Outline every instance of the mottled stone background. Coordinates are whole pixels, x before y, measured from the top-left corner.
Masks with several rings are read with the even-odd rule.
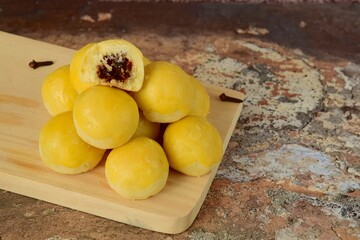
[[[264,4],[271,1],[246,1],[260,4],[221,3],[217,2],[207,3],[131,2],[125,3],[118,1],[0,1],[0,30],[76,49],[89,42],[118,37],[126,38],[138,45],[146,56],[153,60],[167,60],[178,64],[202,81],[244,92],[246,96],[243,109],[219,170],[197,218],[188,230],[178,235],[161,234],[115,222],[4,191],[0,192],[0,239],[168,239],[360,239],[360,43],[360,5],[353,1],[340,4]],[[313,1],[286,1],[299,3]]]

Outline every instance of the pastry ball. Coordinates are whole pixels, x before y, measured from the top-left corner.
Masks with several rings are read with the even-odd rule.
[[[42,83],[41,94],[43,103],[49,114],[53,116],[63,112],[70,111],[72,110],[74,102],[78,94],[72,86],[70,82],[70,73],[69,69],[70,69],[69,65],[66,65],[59,68],[52,72],[48,75],[46,77]]]
[[[165,130],[163,137],[163,146],[169,161],[170,167],[187,175],[194,176],[202,176],[210,171],[221,161],[223,152],[223,146],[221,137],[217,129],[203,117],[197,116],[188,116],[174,123],[169,124]]]
[[[132,138],[141,136],[148,137],[155,140],[157,139],[160,133],[160,123],[152,122],[145,118],[141,111],[139,113],[139,123],[136,131]]]
[[[91,43],[86,45],[77,51],[72,58],[70,66],[70,81],[74,89],[79,93],[83,92],[83,91],[92,86],[96,85],[96,83],[88,81],[86,81],[82,79],[83,73],[83,71],[87,71],[82,67],[84,59],[88,54],[88,49],[89,51],[90,47],[94,45],[94,43]]]
[[[42,128],[40,132],[39,143],[39,150],[41,159],[48,167],[57,172],[65,174],[76,174],[88,171],[94,168],[100,161],[105,151],[91,146],[82,140],[77,133],[73,122],[72,111],[61,113],[51,118]]]
[[[91,145],[101,149],[109,149],[121,146],[131,138],[137,129],[139,121],[139,113],[137,105],[133,98],[124,91],[120,89],[97,85],[86,90],[79,95],[74,104],[73,113],[74,121],[76,129],[80,137],[86,142]]]
[[[186,73],[178,66],[169,62],[157,61],[145,65],[145,74],[143,86],[139,91],[134,93],[133,96],[144,115],[147,119],[153,122],[165,123],[174,122],[182,118],[190,113],[192,108],[192,104],[194,97],[194,90],[191,81]]]
[[[138,137],[132,139],[126,144],[111,151],[107,158],[105,166],[105,175],[110,187],[123,197],[129,199],[145,199],[158,193],[163,189],[167,182],[169,171],[169,165],[163,149],[156,141],[146,137]]]
[[[141,87],[143,83],[144,73],[144,69],[143,56],[140,50],[133,44],[123,39],[111,39],[95,43],[87,47],[85,46],[86,49],[77,55],[72,61],[75,66],[71,70],[77,74],[76,78],[83,82],[96,85],[107,85],[129,91],[138,91]]]
[[[192,83],[193,87],[195,91],[195,95],[193,103],[193,107],[191,111],[190,115],[201,116],[206,117],[208,114],[210,110],[210,97],[207,91],[200,81],[194,77],[193,76],[189,76],[190,79]]]

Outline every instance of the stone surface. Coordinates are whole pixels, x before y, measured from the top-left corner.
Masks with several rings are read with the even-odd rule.
[[[117,1],[39,1],[22,1],[2,2],[0,6],[0,30],[76,49],[87,43],[109,38],[122,37],[137,44],[146,56],[153,60],[164,60],[176,63],[202,81],[238,90],[246,94],[243,110],[215,179],[200,211],[192,226],[182,234],[172,235],[153,232],[4,191],[0,191],[0,239],[44,239],[53,240],[74,239],[78,240],[103,239],[322,239],[360,239],[360,64],[359,59],[360,46],[357,42],[360,37],[359,4],[353,3],[334,5],[284,5],[217,3],[124,3]]]

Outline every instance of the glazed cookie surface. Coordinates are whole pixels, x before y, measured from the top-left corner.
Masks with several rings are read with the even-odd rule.
[[[101,86],[97,85],[90,88],[81,93],[74,103],[73,113],[75,126],[80,137],[86,142],[93,146],[103,149],[111,149],[120,146],[128,141],[134,134],[138,126],[139,118],[139,114],[137,105],[133,98],[124,91],[119,89],[106,86]]]
[[[145,74],[143,86],[139,91],[134,93],[133,96],[139,107],[143,112],[144,116],[151,121],[156,122],[165,123],[174,122],[191,113],[194,96],[194,90],[191,81],[186,73],[178,66],[169,62],[159,61],[152,62],[145,66]]]
[[[163,141],[163,146],[169,161],[170,166],[174,169],[191,176],[201,176],[212,170],[221,160],[223,151],[222,146],[222,140],[220,135],[216,128],[203,117],[197,116],[188,116],[178,121],[170,124],[169,124],[164,132]]]
[[[105,166],[105,175],[110,187],[123,197],[129,199],[146,199],[160,192],[166,184],[169,172],[169,165],[163,149],[156,141],[146,137],[138,137],[132,139],[124,145],[111,151],[107,158]]]
[[[77,93],[70,82],[70,69],[69,65],[64,65],[55,70],[46,76],[42,83],[41,94],[43,103],[49,114],[53,116],[63,112],[70,111],[72,110],[74,102],[78,94]]]
[[[72,111],[61,113],[51,118],[42,128],[40,132],[39,143],[39,150],[41,159],[48,167],[57,172],[65,174],[76,174],[88,171],[95,167],[100,161],[105,151],[91,146],[82,140],[77,133],[73,122]]]

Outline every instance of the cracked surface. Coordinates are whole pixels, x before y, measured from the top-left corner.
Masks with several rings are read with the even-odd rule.
[[[44,2],[17,1],[25,4],[23,9],[15,8],[12,2],[0,7],[0,26],[2,30],[72,48],[78,48],[89,42],[120,36],[134,43],[152,60],[168,60],[180,65],[203,81],[245,92],[246,96],[243,109],[218,172],[199,214],[190,228],[183,233],[176,235],[161,234],[130,226],[4,191],[0,192],[0,217],[4,220],[0,226],[0,239],[167,239],[360,239],[360,80],[359,45],[353,44],[359,37],[360,22],[358,17],[359,5],[287,5],[280,7],[271,5],[196,4],[192,5],[176,4],[177,14],[170,16],[164,10],[170,6],[161,2],[155,9],[162,13],[155,16],[144,10],[125,15],[129,9],[139,9],[139,5],[132,3],[122,6],[116,1],[111,2],[77,1],[72,8],[58,8],[60,3],[49,6]],[[265,35],[240,34],[240,30],[253,26],[269,30]],[[96,19],[99,13],[111,13],[111,18],[105,21],[84,21],[81,17],[87,15]],[[167,23],[153,31],[152,26],[161,23]],[[44,21],[48,16],[53,16],[53,21]],[[120,16],[128,16],[125,24]],[[54,16],[55,7],[58,14]]]

